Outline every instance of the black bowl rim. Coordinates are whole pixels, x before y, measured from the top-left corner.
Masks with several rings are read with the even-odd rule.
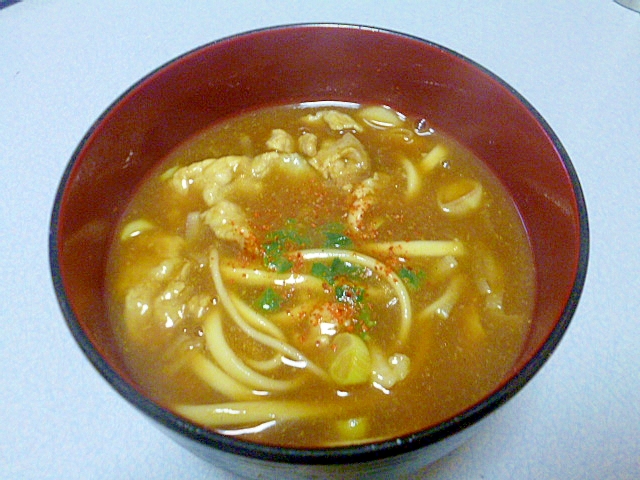
[[[589,253],[589,228],[586,203],[576,171],[562,143],[543,117],[520,93],[491,71],[456,51],[416,36],[385,28],[347,23],[293,23],[255,29],[224,37],[197,47],[172,59],[153,70],[135,83],[110,104],[89,129],[75,150],[62,176],[53,204],[49,235],[49,260],[55,294],[68,327],[79,346],[94,367],[113,388],[135,407],[167,428],[196,442],[233,454],[275,462],[298,464],[340,464],[368,462],[398,455],[436,443],[461,431],[481,420],[518,393],[541,368],[558,345],[565,333],[577,308],[585,284]],[[486,398],[458,415],[424,430],[383,441],[361,445],[312,449],[304,449],[272,446],[254,443],[217,433],[192,424],[148,399],[120,377],[95,348],[79,323],[64,290],[57,253],[60,207],[71,172],[86,143],[101,123],[118,104],[143,83],[176,62],[199,51],[237,38],[271,31],[297,28],[333,28],[363,30],[414,40],[458,58],[486,75],[506,89],[533,115],[549,137],[558,152],[570,179],[578,208],[580,233],[578,263],[575,279],[568,300],[556,325],[540,349],[526,365],[502,387]]]

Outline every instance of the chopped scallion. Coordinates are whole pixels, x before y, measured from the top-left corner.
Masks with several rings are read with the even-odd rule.
[[[256,302],[256,307],[264,311],[271,312],[279,309],[284,299],[279,295],[271,288],[266,288]]]
[[[414,288],[419,288],[425,278],[426,274],[422,271],[416,271],[407,267],[403,266],[398,273],[398,275],[405,283]]]
[[[349,248],[353,246],[353,240],[345,234],[345,226],[339,223],[330,223],[325,225],[321,229],[326,239],[324,247],[327,248]]]

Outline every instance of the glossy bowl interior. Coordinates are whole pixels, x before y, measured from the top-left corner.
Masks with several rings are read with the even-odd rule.
[[[264,467],[277,469],[287,465],[310,466],[303,474],[326,476],[331,465],[356,465],[356,471],[383,471],[386,464],[398,468],[407,458],[432,460],[458,444],[447,440],[459,436],[515,394],[537,372],[558,343],[574,314],[587,272],[588,232],[586,209],[578,179],[565,150],[548,125],[527,101],[500,79],[473,62],[445,48],[414,37],[378,29],[343,25],[299,25],[272,28],[227,38],[192,51],[151,73],[115,101],[89,130],[75,152],[62,179],[53,209],[50,237],[50,258],[55,289],[64,315],[74,337],[93,365],[119,393],[183,444],[200,454],[243,474],[252,475]],[[425,116],[435,128],[459,140],[487,164],[502,181],[515,200],[529,233],[537,270],[537,300],[532,328],[523,352],[502,384],[487,398],[446,422],[421,432],[378,444],[322,450],[299,450],[261,446],[217,434],[192,425],[149,401],[131,378],[116,347],[106,314],[103,296],[106,252],[117,220],[144,176],[174,147],[212,123],[251,109],[277,104],[324,100],[386,104],[405,114]]]

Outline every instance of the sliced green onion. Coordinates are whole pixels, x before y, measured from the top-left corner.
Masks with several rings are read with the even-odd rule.
[[[359,336],[349,333],[340,333],[334,337],[333,342],[336,348],[334,357],[329,368],[329,373],[331,377],[337,384],[342,386],[355,385],[365,383],[369,380],[372,365],[370,352],[366,344]]]
[[[283,298],[275,292],[275,290],[271,288],[266,288],[256,302],[256,307],[264,311],[268,312],[272,312],[278,310],[282,304]]]
[[[425,278],[426,274],[422,271],[416,272],[416,271],[405,266],[403,266],[398,273],[398,276],[408,285],[416,289],[420,287]]]

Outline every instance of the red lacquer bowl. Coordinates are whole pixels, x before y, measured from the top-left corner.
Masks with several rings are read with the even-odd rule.
[[[585,279],[588,254],[588,226],[586,208],[579,181],[568,156],[556,135],[531,105],[503,81],[469,59],[438,45],[413,37],[380,29],[345,25],[298,25],[265,29],[223,39],[194,50],[157,69],[118,98],[92,126],[76,150],[64,174],[54,203],[50,235],[50,259],[54,285],[62,311],[73,336],[94,366],[121,395],[187,448],[224,468],[251,478],[266,476],[312,478],[387,477],[419,469],[457,447],[490,414],[520,390],[542,366],[559,342],[575,312]],[[487,397],[439,425],[387,441],[357,446],[325,449],[293,449],[258,445],[209,431],[189,423],[149,400],[141,391],[127,371],[117,349],[106,316],[104,298],[105,262],[109,241],[119,216],[141,180],[171,149],[210,124],[243,111],[276,104],[325,100],[386,104],[406,114],[425,116],[435,128],[466,145],[494,171],[514,198],[530,236],[537,272],[537,296],[532,328],[521,355],[502,383]]]

